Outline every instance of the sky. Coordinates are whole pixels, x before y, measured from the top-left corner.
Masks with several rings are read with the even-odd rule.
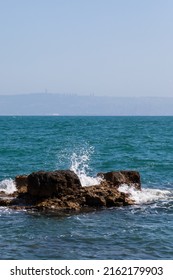
[[[51,93],[63,93],[85,95],[96,95],[132,97],[159,97],[164,96],[173,97],[173,0],[167,0],[58,0],[0,0],[0,95],[38,93],[44,92]]]

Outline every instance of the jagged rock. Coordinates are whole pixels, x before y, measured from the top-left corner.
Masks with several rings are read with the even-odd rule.
[[[139,172],[135,171],[112,171],[110,172],[102,173],[98,173],[98,177],[99,176],[105,180],[111,185],[113,185],[118,188],[119,186],[123,184],[128,184],[126,185],[132,186],[139,190],[141,190],[141,181]]]
[[[106,206],[106,201],[104,197],[103,196],[99,196],[91,192],[87,194],[85,198],[86,200],[86,205],[92,207],[98,207],[96,208]]]
[[[28,193],[33,196],[42,197],[56,197],[73,193],[73,191],[82,187],[80,181],[78,177],[73,171],[67,170],[57,170],[59,171],[54,171],[50,172],[40,171],[31,173],[28,177]]]
[[[29,175],[24,175],[16,176],[15,180],[17,189],[17,191],[14,198],[4,197],[0,197],[0,206],[7,206],[16,209],[29,209],[31,208],[41,210],[66,211],[86,211],[88,209],[98,209],[104,207],[115,207],[135,204],[134,202],[129,196],[129,195],[119,191],[118,187],[122,184],[127,184],[137,188],[139,191],[141,188],[140,176],[138,172],[132,171],[115,171],[104,173],[98,173],[104,180],[98,185],[86,187],[82,187],[78,176],[73,172],[69,170],[58,170],[56,171],[48,172],[42,171],[34,172]]]
[[[94,207],[109,207],[122,206],[134,204],[134,201],[131,200],[128,195],[119,191],[118,190],[118,189],[111,185],[110,186],[108,182],[103,182],[99,184],[101,185],[92,186],[85,188],[85,203],[87,206]]]

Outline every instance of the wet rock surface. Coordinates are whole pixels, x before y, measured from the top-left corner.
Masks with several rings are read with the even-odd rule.
[[[59,170],[57,171],[47,172],[43,171],[35,172],[29,175],[28,178],[28,193],[32,196],[41,197],[56,197],[64,195],[72,194],[75,190],[79,189],[82,187],[80,181],[78,177],[73,171],[69,170]]]
[[[110,171],[112,172],[102,173],[98,173],[98,177],[99,176],[105,180],[111,185],[112,185],[117,188],[121,185],[123,184],[127,184],[128,186],[132,186],[139,190],[141,190],[141,181],[139,172],[135,171]]]
[[[67,170],[58,170],[50,172],[42,171],[34,172],[29,175],[22,175],[16,176],[15,180],[17,191],[12,195],[0,194],[0,206],[3,206],[20,209],[50,210],[61,211],[86,211],[90,209],[99,209],[105,207],[116,207],[130,205],[134,204],[134,200],[130,199],[129,195],[119,191],[118,187],[123,184],[127,184],[134,187],[138,190],[141,190],[141,182],[139,173],[135,171],[115,171],[104,173],[98,173],[103,179],[100,184],[87,187],[82,187],[79,178],[73,171]]]

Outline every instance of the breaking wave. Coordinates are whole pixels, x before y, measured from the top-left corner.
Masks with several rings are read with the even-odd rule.
[[[71,163],[70,170],[74,171],[78,176],[81,182],[82,186],[86,186],[97,185],[103,180],[99,177],[94,177],[90,175],[92,171],[90,167],[91,159],[92,154],[94,153],[94,148],[92,147],[88,147],[90,148],[84,149],[84,148],[77,152],[73,152],[70,159],[71,159]],[[169,190],[162,189],[156,188],[158,189],[148,188],[142,188],[142,190],[137,190],[135,187],[126,185],[127,184],[123,184],[119,187],[119,191],[129,194],[130,198],[135,201],[136,206],[137,205],[152,204],[159,202],[163,202],[168,201],[172,203],[173,199],[173,191]]]
[[[172,200],[173,198],[173,192],[169,190],[165,190],[148,188],[144,188],[140,191],[141,190],[136,190],[134,187],[126,185],[127,184],[123,184],[119,187],[119,191],[129,194],[130,198],[134,200],[136,204],[150,204],[159,201]]]
[[[16,188],[15,181],[11,179],[4,179],[4,180],[0,182],[0,192],[3,192],[7,194],[11,194],[15,192],[17,190]]]
[[[86,186],[97,185],[101,182],[102,179],[98,177],[95,177],[89,176],[90,168],[89,166],[90,158],[94,150],[93,151],[93,147],[88,148],[90,149],[81,149],[79,153],[76,153],[74,152],[71,157],[71,165],[70,170],[74,171],[78,176],[81,182],[82,186]]]

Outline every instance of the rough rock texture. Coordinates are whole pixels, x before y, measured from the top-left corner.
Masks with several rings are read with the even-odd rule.
[[[73,171],[67,170],[57,170],[59,171],[47,172],[43,171],[35,172],[29,175],[28,178],[28,193],[33,196],[42,197],[57,197],[60,195],[65,195],[73,193],[74,190],[82,187],[80,181],[78,177]]]
[[[135,171],[110,171],[112,172],[103,173],[99,173],[98,176],[99,176],[105,180],[111,185],[114,185],[114,187],[118,188],[119,186],[123,184],[128,184],[126,185],[132,186],[139,190],[141,190],[141,181],[139,172]]]
[[[22,192],[27,192],[28,180],[28,175],[19,175],[15,177],[15,181],[16,187],[19,193],[21,192],[24,193]]]
[[[134,202],[130,199],[128,195],[119,191],[114,187],[109,185],[108,182],[103,182],[99,185],[93,186],[85,188],[85,203],[87,206],[96,207],[103,207],[101,206],[108,207],[119,206],[123,206],[131,204],[134,204]]]
[[[42,171],[34,172],[29,175],[24,175],[16,176],[15,180],[17,189],[15,197],[10,197],[6,195],[0,197],[0,206],[6,206],[19,209],[31,209],[44,210],[69,211],[75,210],[76,211],[87,211],[91,209],[97,209],[105,207],[113,207],[124,206],[134,204],[134,201],[130,199],[128,195],[119,191],[118,188],[121,184],[126,184],[131,185],[139,190],[141,189],[140,176],[138,172],[132,171],[122,171],[102,173],[99,174],[104,180],[98,185],[86,187],[82,187],[78,176],[73,172],[69,170],[59,170],[57,171],[48,172]]]

